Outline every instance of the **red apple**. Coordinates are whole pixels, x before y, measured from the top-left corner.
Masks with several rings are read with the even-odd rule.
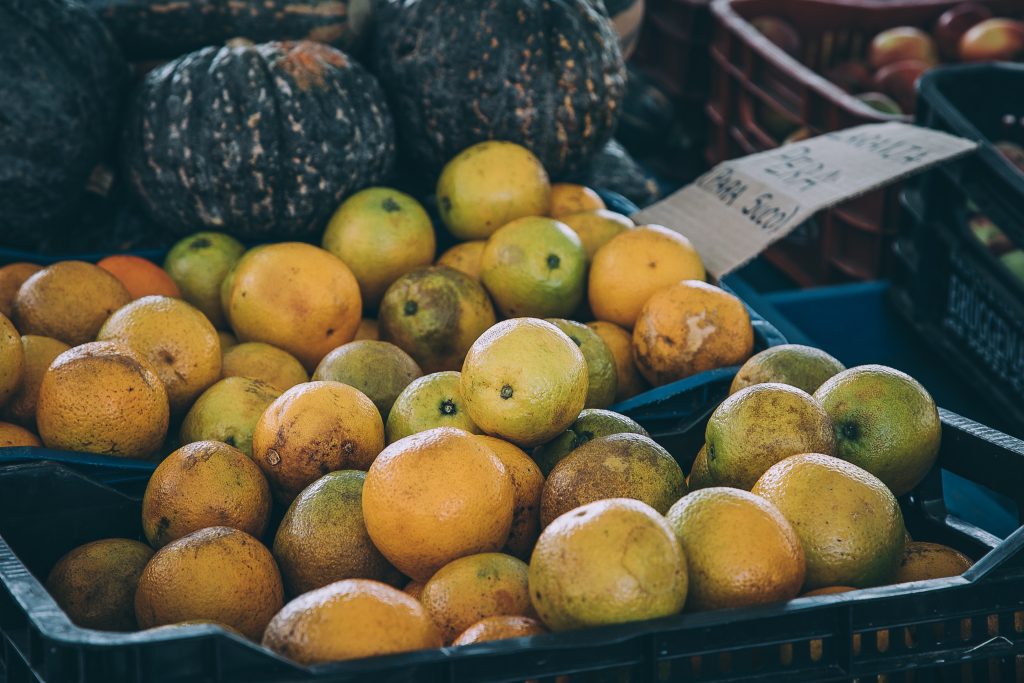
[[[762,16],[752,20],[751,24],[769,40],[791,56],[798,58],[802,47],[802,42],[798,32],[790,23],[778,17],[770,16]]]
[[[870,83],[871,75],[868,69],[862,62],[852,61],[848,61],[839,63],[825,72],[826,78],[846,91],[855,94],[863,91]]]
[[[870,44],[869,51],[869,62],[873,68],[878,69],[892,63],[909,60],[915,60],[934,65],[938,63],[937,47],[934,41],[928,34],[921,30],[913,27],[896,27],[877,34]]]
[[[958,58],[958,47],[961,37],[971,28],[977,24],[992,17],[992,13],[988,7],[976,3],[966,2],[952,7],[941,15],[937,21],[933,30],[933,34],[943,57],[949,60],[954,60]]]
[[[959,44],[959,55],[961,60],[967,62],[990,61],[1010,61],[1024,53],[1024,23],[1008,19],[989,19],[979,23],[966,32],[962,37]]]
[[[875,73],[874,82],[877,89],[893,98],[899,105],[903,112],[912,113],[916,108],[916,83],[922,74],[934,65],[918,60],[904,60],[884,66]]]

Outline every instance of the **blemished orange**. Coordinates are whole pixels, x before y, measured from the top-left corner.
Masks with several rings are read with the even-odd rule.
[[[328,472],[345,469],[367,470],[384,447],[384,425],[379,413],[370,399],[357,390],[340,382],[318,381],[298,385],[285,392],[268,407],[257,423],[253,438],[253,458],[265,474],[277,499],[288,504],[307,486]]]
[[[515,492],[506,468],[492,450],[470,433],[452,428],[436,428],[400,439],[386,448],[370,466],[363,491],[363,512],[368,533],[379,550],[395,567],[413,579],[425,581],[449,561],[468,555],[499,550],[506,544],[512,524]]]
[[[644,305],[657,291],[683,280],[703,280],[706,275],[700,256],[687,238],[663,226],[647,225],[619,234],[604,245],[594,255],[590,269],[588,290],[590,307],[597,319],[612,322],[628,329],[632,328]]]
[[[459,271],[479,282],[480,281],[481,259],[487,240],[472,240],[457,244],[445,251],[437,260],[435,265],[449,267]]]
[[[649,385],[637,369],[633,359],[632,344],[632,335],[622,327],[606,321],[594,321],[586,324],[606,343],[614,358],[617,376],[616,402],[623,401],[647,390]]]
[[[460,634],[451,644],[455,646],[506,639],[532,636],[547,633],[547,631],[539,621],[529,617],[510,615],[501,615],[484,618],[472,625]]]
[[[454,560],[437,571],[425,585],[420,601],[440,631],[445,643],[450,643],[467,628],[485,617],[504,615],[530,616],[535,614],[531,604],[528,586],[528,567],[522,560],[502,553],[481,553]]]
[[[25,370],[25,362],[24,351],[18,331],[7,317],[0,313],[0,406],[4,405],[15,393],[20,387],[23,381]]]
[[[41,446],[42,444],[37,435],[21,426],[6,422],[0,422],[0,448],[9,447]]]
[[[150,478],[142,500],[142,524],[145,535],[151,545],[158,549],[192,532],[211,526],[227,526],[245,531],[255,537],[261,536],[267,525],[271,503],[269,487],[265,478],[255,463],[237,448],[218,441],[200,441],[184,445],[163,459]]]
[[[169,404],[166,390],[155,369],[143,356],[116,342],[93,342],[75,347],[59,355],[45,372],[40,388],[37,406],[37,422],[39,435],[47,448],[98,453],[122,457],[146,458],[155,453],[163,443],[169,425]]]
[[[156,264],[144,258],[132,255],[112,255],[98,261],[97,265],[115,276],[126,288],[134,299],[149,295],[159,295],[180,298],[181,292],[178,286],[166,271]]]
[[[515,510],[513,516],[513,522],[505,548],[508,553],[522,559],[528,559],[540,531],[540,504],[544,483],[544,477],[537,463],[520,448],[506,441],[486,435],[478,435],[477,438],[493,451],[505,466],[513,485]]]
[[[36,410],[39,392],[44,375],[55,358],[72,347],[60,341],[47,337],[32,335],[23,335],[21,341],[25,359],[22,381],[17,391],[11,396],[2,412],[5,418],[26,427],[34,428],[36,423]]]
[[[219,337],[214,327],[198,309],[183,300],[170,297],[153,295],[137,299],[114,312],[101,327],[97,336],[98,341],[115,341],[125,345],[146,358],[156,370],[167,392],[172,413],[183,414],[200,394],[220,379],[222,362]]]
[[[237,345],[222,354],[221,376],[224,378],[237,376],[260,380],[283,392],[297,385],[309,381],[309,375],[296,357],[283,350],[263,342],[245,342]]]
[[[351,270],[338,258],[326,250],[305,243],[287,242],[256,247],[245,253],[229,272],[221,286],[222,305],[229,324],[240,341],[261,341],[278,347],[295,355],[310,373],[328,351],[353,339],[362,317],[362,302],[359,286]]]
[[[23,262],[17,262],[0,267],[0,313],[9,318],[13,317],[14,301],[18,291],[23,283],[32,275],[42,269],[42,266],[36,264]]]
[[[697,280],[685,280],[663,289],[652,296],[644,306],[633,330],[633,344],[634,360],[640,372],[651,385],[660,386],[707,370],[742,364],[753,352],[754,336],[748,310],[737,297],[719,288]]]
[[[359,325],[353,340],[380,340],[379,322],[375,319],[363,318]]]
[[[73,346],[94,341],[101,326],[114,311],[133,300],[128,291],[114,275],[96,265],[79,261],[63,261],[47,267],[28,278],[19,289],[14,305],[14,322],[20,333],[52,337]]]
[[[402,591],[372,580],[349,578],[301,595],[290,602],[270,621],[263,638],[264,646],[298,663],[307,665],[440,647],[441,641],[438,631],[419,602]]]
[[[568,183],[554,183],[551,187],[551,194],[549,216],[555,218],[585,211],[603,210],[607,207],[598,193],[592,189],[583,185]]]
[[[142,629],[192,620],[207,620],[221,623],[236,630],[251,640],[259,640],[270,621],[283,605],[283,588],[280,574],[270,551],[255,538],[245,532],[225,526],[215,526],[196,531],[169,544],[158,551],[142,571],[135,597],[135,612],[138,625]]]

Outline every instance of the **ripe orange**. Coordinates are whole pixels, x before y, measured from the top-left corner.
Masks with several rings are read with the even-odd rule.
[[[547,631],[539,621],[528,617],[509,615],[485,617],[472,625],[464,631],[452,642],[453,646],[469,645],[475,643],[506,639],[532,636],[547,633]]]
[[[414,579],[425,581],[448,562],[465,555],[498,550],[507,542],[513,518],[514,489],[505,467],[493,452],[472,434],[454,428],[436,428],[407,437],[388,446],[370,466],[363,491],[363,509],[367,530],[374,543],[386,558],[401,571]]]
[[[605,209],[606,205],[599,195],[592,189],[583,185],[568,183],[554,183],[551,187],[551,197],[548,215],[554,218],[560,218],[564,216],[585,211],[592,211]]]
[[[0,448],[8,447],[43,446],[37,435],[20,426],[5,422],[0,422]]]
[[[19,262],[0,267],[0,314],[11,318],[14,314],[14,301],[20,287],[30,276],[42,269],[41,265]]]
[[[25,371],[25,361],[24,350],[17,330],[7,317],[0,313],[0,406],[6,403],[22,385]]]
[[[682,280],[704,280],[705,270],[699,255],[688,239],[676,232],[662,226],[648,225],[621,233],[602,246],[593,257],[589,277],[589,304],[597,319],[608,321],[629,329],[633,327],[645,303],[658,291]]]
[[[25,363],[21,385],[11,397],[3,410],[4,417],[23,426],[34,428],[36,423],[36,411],[39,391],[44,375],[51,364],[60,354],[72,348],[56,339],[33,335],[23,335],[21,339]]]
[[[97,265],[115,276],[125,287],[134,299],[149,295],[160,295],[181,298],[181,291],[170,275],[156,264],[146,259],[131,255],[112,255],[98,261]]]
[[[615,402],[623,401],[647,390],[650,386],[639,372],[633,359],[632,342],[632,335],[620,326],[604,321],[594,321],[587,324],[605,343],[611,352],[615,362],[617,378],[617,387],[615,397]]]
[[[625,216],[611,211],[603,210],[594,210],[561,216],[559,219],[575,231],[580,238],[586,252],[588,261],[592,262],[598,250],[618,235],[624,232],[635,228],[633,222]]]
[[[486,240],[473,240],[457,244],[445,251],[437,260],[435,265],[449,267],[459,271],[479,282],[480,278],[480,263],[482,254],[487,243]]]
[[[540,531],[540,505],[544,482],[544,477],[535,461],[521,449],[507,441],[480,434],[477,438],[493,451],[506,467],[514,489],[514,510],[512,527],[505,548],[511,555],[527,560]]]
[[[306,370],[295,356],[274,346],[260,342],[244,342],[233,347],[222,354],[222,377],[245,377],[262,381],[282,392],[309,380]]]

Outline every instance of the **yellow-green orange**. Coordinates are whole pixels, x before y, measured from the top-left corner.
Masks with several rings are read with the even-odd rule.
[[[496,307],[507,317],[566,317],[572,315],[582,302],[586,285],[586,254],[579,236],[564,224],[554,219],[530,216],[515,220],[503,226],[490,237],[481,257],[481,281],[494,300]]]
[[[60,341],[47,337],[32,335],[23,335],[21,340],[24,356],[24,371],[20,386],[3,407],[3,416],[23,426],[34,427],[36,423],[36,411],[39,392],[44,375],[54,359],[72,347]]]
[[[5,316],[0,313],[0,406],[4,405],[15,393],[21,386],[25,370],[25,358],[20,336],[11,321]]]
[[[149,479],[142,502],[142,528],[150,544],[158,549],[195,531],[212,526],[229,526],[259,537],[266,527],[271,505],[270,491],[265,478],[255,463],[238,449],[218,441],[201,441],[185,445],[168,455],[159,465]]]
[[[501,460],[507,471],[514,488],[514,514],[508,540],[505,546],[505,551],[519,558],[528,559],[540,530],[540,501],[544,483],[544,476],[537,465],[523,450],[507,441],[480,434],[478,438]]]
[[[831,421],[818,403],[806,392],[785,384],[767,383],[747,387],[723,401],[711,416],[706,429],[708,471],[715,484],[749,490],[768,468],[789,456],[804,453],[823,453],[829,455],[835,454],[835,439]]]
[[[804,582],[805,566],[803,549],[794,529],[778,509],[766,500],[746,491],[722,487],[712,487],[690,493],[676,502],[665,517],[682,544],[687,560],[689,582],[688,609],[707,610],[741,607],[785,601],[797,597]]]
[[[561,515],[585,504],[599,500],[617,498],[629,498],[641,501],[663,514],[687,492],[685,478],[680,467],[667,451],[648,437],[638,434],[620,433],[591,440],[572,451],[552,470],[545,481],[541,498],[541,523],[544,528]]]
[[[461,391],[461,373],[453,370],[431,374],[415,379],[399,394],[388,415],[385,428],[387,442],[392,443],[407,436],[438,427],[453,427],[477,434],[481,431],[469,416]]]
[[[283,392],[294,386],[308,381],[309,377],[301,363],[291,354],[271,345],[260,342],[244,342],[231,348],[222,355],[222,374],[223,378],[234,377],[245,377],[262,381]]]
[[[169,404],[166,390],[155,369],[143,356],[116,342],[92,342],[71,349],[59,355],[45,372],[40,386],[37,407],[37,424],[40,437],[48,448],[82,451],[125,457],[145,458],[156,452],[162,444],[169,425]]]
[[[784,344],[766,349],[754,355],[745,362],[734,378],[730,388],[730,394],[753,384],[773,382],[794,386],[810,394],[814,393],[821,384],[846,368],[837,359],[817,348],[795,344]]]
[[[397,397],[411,382],[423,374],[417,363],[403,350],[391,343],[371,340],[359,340],[342,345],[326,355],[313,373],[313,381],[326,380],[341,382],[358,389],[373,402],[383,419],[388,416]]]
[[[522,560],[502,553],[482,553],[455,559],[435,573],[426,584],[419,599],[438,628],[445,643],[450,643],[469,626],[486,617],[504,615],[531,616],[533,612],[528,587],[528,567]]]
[[[273,554],[279,565],[287,593],[295,596],[340,580],[354,578],[372,579],[395,585],[403,578],[374,546],[366,530],[362,509],[362,493],[366,473],[352,469],[328,473],[308,486],[292,502],[278,528],[273,544]]]
[[[602,409],[585,409],[569,426],[566,431],[545,444],[534,449],[532,456],[546,477],[569,452],[594,439],[614,434],[631,433],[649,436],[646,430],[634,420],[615,412]]]
[[[827,455],[810,453],[792,456],[769,468],[751,490],[775,505],[793,526],[803,546],[807,568],[805,590],[838,585],[865,587],[891,582],[903,557],[905,540],[903,519],[897,500],[878,478],[851,463]]]
[[[199,232],[177,242],[170,250],[164,262],[164,269],[178,286],[184,299],[204,313],[215,327],[224,328],[227,324],[220,296],[221,284],[233,265],[239,260],[245,251],[245,247],[236,239],[224,233],[212,232]]]
[[[697,490],[713,486],[715,485],[712,479],[708,468],[707,451],[706,444],[698,452],[694,460],[689,474],[687,478],[687,484],[688,488],[691,492]]]
[[[51,570],[46,581],[46,589],[72,621],[79,627],[112,631],[131,631],[136,629],[134,598],[140,575],[155,552],[141,542],[124,538],[111,538],[91,542],[75,548],[62,557]]]
[[[545,625],[553,631],[559,631],[644,620],[673,615],[681,611],[687,598],[687,562],[682,548],[665,519],[652,508],[638,501],[627,499],[612,499],[591,503],[559,517],[541,533],[529,564],[529,584],[532,604]]]
[[[437,202],[443,222],[455,237],[462,240],[484,239],[512,220],[525,216],[544,216],[550,208],[551,188],[547,174],[539,159],[524,147],[509,142],[488,141],[476,144],[464,150],[446,164],[439,178],[436,190]]]
[[[614,402],[617,389],[617,372],[615,359],[610,350],[598,334],[582,323],[559,318],[553,318],[546,320],[557,327],[579,346],[587,365],[588,375],[588,391],[584,408],[606,408]]]
[[[264,646],[300,664],[308,665],[441,647],[440,635],[421,604],[405,593],[376,581],[361,579],[350,579],[337,582],[297,597],[284,606],[268,625],[262,641]]]
[[[364,308],[375,308],[389,285],[403,274],[419,266],[428,265],[433,261],[436,247],[434,230],[431,220],[419,202],[408,195],[390,188],[375,187],[360,191],[346,199],[332,216],[323,235],[322,246],[342,260],[352,271],[360,287]]]
[[[598,250],[608,242],[621,233],[634,228],[634,223],[628,218],[618,213],[602,209],[596,209],[556,217],[577,233],[584,247],[588,261],[592,262]]]
[[[281,393],[278,389],[262,381],[245,377],[230,377],[219,381],[204,392],[191,407],[181,425],[180,438],[182,443],[210,440],[219,441],[235,447],[251,458],[253,433],[260,417],[266,409]]]
[[[480,284],[468,276],[456,270],[442,266],[418,269],[399,278],[387,291],[382,301],[379,314],[380,338],[394,344],[409,354],[426,373],[460,369],[467,352],[476,339],[496,322],[496,318],[493,306],[486,292]]]
[[[462,368],[461,384],[463,396],[472,419],[485,433],[502,438],[522,447],[532,447],[548,441],[566,429],[576,418],[583,408],[588,389],[587,365],[582,352],[566,335],[553,325],[541,320],[526,318],[502,321],[490,328],[471,347]]]

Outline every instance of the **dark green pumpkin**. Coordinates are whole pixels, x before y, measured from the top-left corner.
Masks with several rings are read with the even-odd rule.
[[[485,139],[504,139],[530,147],[554,177],[579,168],[609,140],[617,122],[625,86],[625,70],[616,35],[600,1],[591,0],[393,0],[383,7],[376,23],[374,55],[375,68],[392,105],[404,151],[415,165],[435,172],[460,150]]]
[[[203,47],[223,44],[232,38],[241,37],[255,42],[304,39],[327,43],[345,50],[356,48],[370,23],[372,0],[84,0],[108,26],[130,60],[148,60],[174,58]]]
[[[61,0],[0,0],[0,245],[34,248],[42,241],[75,229],[72,219],[85,194],[89,175],[108,153],[116,134],[120,109],[129,73],[116,45],[102,24],[82,5]]]
[[[147,74],[132,102],[122,147],[122,168],[144,207],[156,222],[179,235],[205,229],[226,231],[242,239],[307,239],[317,237],[345,195],[388,178],[393,168],[395,152],[393,123],[381,90],[374,77],[343,53],[320,43],[301,41],[208,48],[190,53]]]

